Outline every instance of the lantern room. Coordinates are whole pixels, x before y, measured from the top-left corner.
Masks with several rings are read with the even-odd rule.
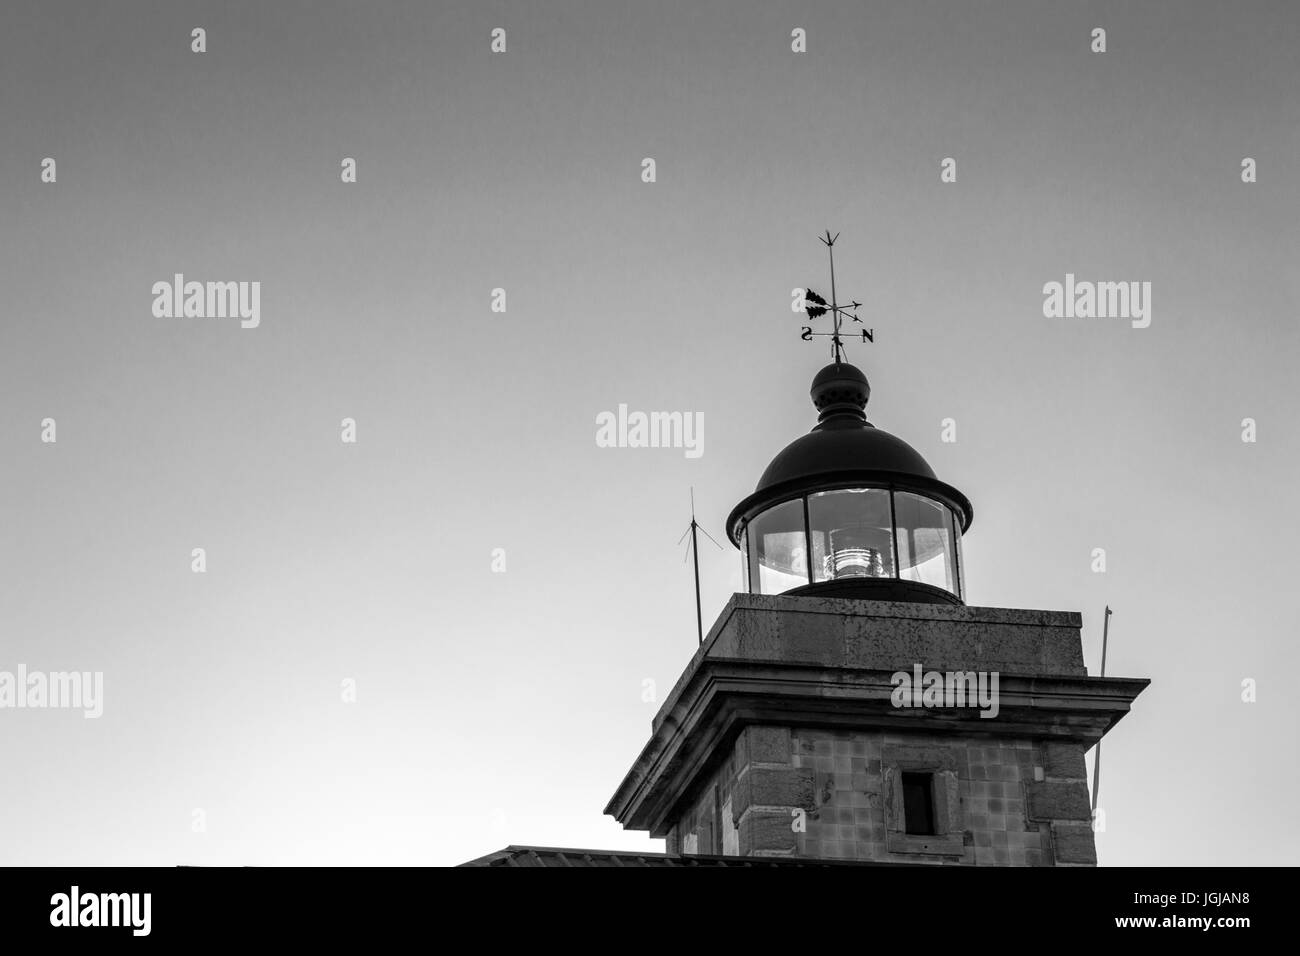
[[[738,504],[727,520],[727,533],[741,551],[745,581],[751,594],[820,594],[846,598],[964,604],[964,577],[960,543],[972,520],[971,504],[960,491],[938,480],[928,463],[909,444],[869,423],[864,412],[871,390],[865,375],[853,365],[838,363],[823,368],[812,381],[811,396],[820,418],[812,431],[787,446],[765,470],[754,493]]]

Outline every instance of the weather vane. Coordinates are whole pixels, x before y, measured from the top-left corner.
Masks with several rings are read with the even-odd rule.
[[[827,246],[830,259],[831,301],[827,301],[810,288],[804,290],[804,310],[811,321],[829,313],[833,315],[833,332],[815,332],[811,324],[803,327],[801,331],[801,340],[810,341],[816,336],[823,336],[832,338],[832,353],[835,364],[842,363],[844,354],[842,321],[846,318],[860,324],[864,321],[855,312],[863,304],[855,300],[845,305],[837,302],[836,295],[833,254],[833,245],[839,237],[839,232],[833,238],[827,229],[826,235],[818,238]],[[874,342],[874,328],[860,330],[862,342]]]

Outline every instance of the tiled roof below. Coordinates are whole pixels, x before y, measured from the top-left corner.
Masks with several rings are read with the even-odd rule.
[[[799,859],[787,857],[748,857],[693,855],[673,856],[666,854],[513,845],[460,865],[466,867],[709,867],[717,866],[754,867],[892,866],[897,864],[860,861],[816,859]]]

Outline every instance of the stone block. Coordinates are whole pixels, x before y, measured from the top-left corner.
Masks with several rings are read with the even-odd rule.
[[[814,809],[814,771],[810,768],[769,768],[752,766],[738,777],[732,796],[732,811],[734,819],[740,820],[751,807],[770,807]]]
[[[739,851],[741,856],[759,854],[793,854],[796,848],[796,834],[792,827],[794,818],[789,812],[749,809],[739,820]]]
[[[744,735],[748,740],[748,758],[751,763],[773,763],[790,764],[792,760],[791,735],[788,728],[755,726],[746,728]]]
[[[1089,821],[1091,817],[1088,793],[1084,782],[1045,781],[1025,784],[1029,818],[1037,821],[1072,820]]]
[[[1079,744],[1061,743],[1048,743],[1044,746],[1045,776],[1050,777],[1080,780],[1086,779],[1086,770],[1083,745]]]
[[[1053,824],[1051,829],[1055,858],[1058,863],[1097,864],[1094,833],[1089,825],[1065,825]]]
[[[882,759],[885,766],[895,766],[908,771],[936,771],[940,770],[953,771],[957,770],[957,757],[952,748],[944,746],[920,746],[888,743],[884,747]]]

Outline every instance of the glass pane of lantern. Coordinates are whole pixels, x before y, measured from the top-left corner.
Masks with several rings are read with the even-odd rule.
[[[818,493],[809,497],[809,521],[812,540],[814,582],[860,577],[890,578],[894,576],[889,494],[886,489],[850,489]]]
[[[965,598],[965,568],[961,537],[962,537],[961,524],[955,513],[952,513],[956,557],[958,590],[956,592],[959,597]]]
[[[955,594],[958,590],[956,574],[952,516],[948,508],[939,502],[912,493],[898,492],[894,495],[900,574],[900,578],[937,586]]]
[[[805,534],[802,499],[796,499],[770,508],[751,521],[746,528],[749,539],[751,588],[754,593],[777,594],[808,583]]]
[[[739,545],[741,564],[741,569],[740,586],[743,591],[748,592],[752,590],[749,579],[749,566],[748,535],[747,530],[742,532],[740,539]]]

